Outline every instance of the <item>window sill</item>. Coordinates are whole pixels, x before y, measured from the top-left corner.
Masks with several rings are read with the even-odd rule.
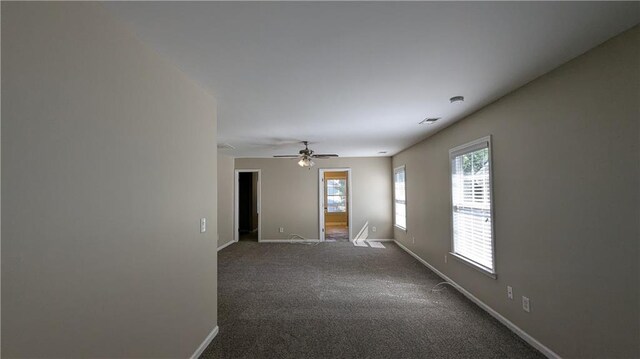
[[[472,261],[458,254],[451,252],[449,252],[450,255],[468,266],[469,266],[484,274],[489,277],[493,279],[497,279],[497,274],[492,272]]]
[[[401,230],[402,231],[407,232],[407,229],[398,225],[396,225],[394,224],[395,229]]]

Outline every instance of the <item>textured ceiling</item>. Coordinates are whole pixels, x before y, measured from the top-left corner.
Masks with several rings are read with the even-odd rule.
[[[317,152],[335,152],[343,156],[379,156],[379,150],[394,154],[636,24],[640,21],[640,2],[269,2],[116,2],[103,5],[119,18],[144,42],[173,62],[218,99],[218,143],[229,143],[237,148],[219,151],[238,157],[258,157],[297,152],[301,147],[294,142],[308,139]],[[442,117],[435,125],[417,125],[425,117]],[[462,94],[467,100],[461,104],[449,104],[449,97]]]

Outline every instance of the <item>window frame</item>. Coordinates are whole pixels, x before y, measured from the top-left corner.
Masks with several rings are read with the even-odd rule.
[[[407,232],[408,223],[407,222],[407,181],[406,165],[401,165],[393,169],[392,181],[393,189],[393,221],[394,227],[405,232]],[[397,172],[401,171],[404,172],[405,199],[404,201],[405,209],[405,227],[398,225],[396,219],[396,202],[395,177]]]
[[[495,219],[494,190],[494,181],[493,171],[494,163],[492,155],[492,137],[489,135],[453,148],[449,150],[449,163],[450,169],[449,173],[450,207],[451,231],[451,238],[449,254],[463,263],[494,279],[497,279],[497,272],[495,236]],[[454,158],[459,156],[479,150],[484,148],[488,149],[489,170],[490,208],[491,225],[492,263],[492,268],[486,267],[460,254],[455,252],[454,241],[455,232],[454,229],[454,222],[453,218],[454,214],[453,172],[454,174],[453,162]]]

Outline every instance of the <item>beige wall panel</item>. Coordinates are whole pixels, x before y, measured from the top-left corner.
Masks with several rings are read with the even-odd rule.
[[[138,41],[98,3],[2,2],[2,355],[8,357],[189,357],[217,324],[216,185],[216,104],[213,97]],[[208,232],[199,233],[199,218],[208,218]]]
[[[639,146],[640,98],[639,28],[635,28],[530,83],[450,127],[393,157],[393,166],[407,165],[408,233],[395,229],[395,238],[518,326],[564,358],[640,357],[639,237],[640,201],[640,150]],[[451,246],[451,227],[449,149],[487,135],[493,135],[493,160],[497,281],[450,257],[447,264],[443,261]],[[531,314],[522,310],[521,299],[523,295],[531,299]],[[507,300],[506,285],[513,285],[515,300]]]
[[[234,158],[229,156],[222,155],[218,155],[218,171],[217,175],[218,201],[218,247],[222,246],[234,240],[233,222],[234,218],[234,193],[235,189],[234,184]]]
[[[297,234],[309,239],[319,239],[319,207],[318,168],[352,168],[353,224],[352,234],[354,237],[368,220],[370,225],[369,238],[383,239],[392,238],[391,205],[392,201],[391,190],[391,160],[388,156],[376,158],[344,158],[317,160],[316,166],[309,169],[298,166],[296,160],[288,159],[254,158],[239,158],[235,160],[235,169],[262,169],[262,239],[286,239],[292,234]],[[377,232],[371,232],[371,226],[376,226]],[[284,233],[278,232],[279,227],[284,227]]]

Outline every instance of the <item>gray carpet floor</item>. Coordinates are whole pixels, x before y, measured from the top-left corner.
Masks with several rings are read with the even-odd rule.
[[[200,358],[544,358],[541,354],[457,291],[447,286],[441,291],[431,291],[432,287],[442,281],[439,277],[393,243],[384,243],[385,249],[355,247],[349,243],[292,244],[239,242],[218,252],[218,315],[219,333]]]

